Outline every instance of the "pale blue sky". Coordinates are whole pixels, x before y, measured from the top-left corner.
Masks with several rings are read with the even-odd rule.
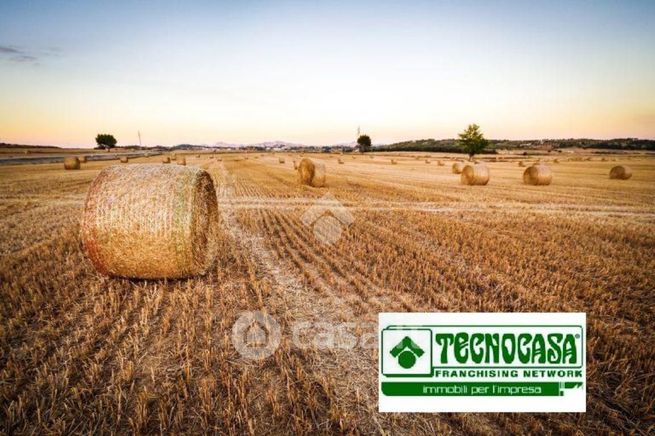
[[[91,145],[96,132],[113,132],[121,144],[135,143],[140,129],[147,144],[254,142],[277,139],[313,144],[326,144],[352,141],[358,125],[378,143],[426,137],[452,138],[470,122],[477,122],[489,138],[591,137],[655,137],[655,2],[341,2],[23,1],[0,1],[0,141],[68,145]]]

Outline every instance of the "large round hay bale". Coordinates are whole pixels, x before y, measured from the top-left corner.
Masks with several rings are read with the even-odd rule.
[[[489,171],[486,165],[482,164],[468,164],[462,169],[460,180],[462,184],[469,185],[486,185],[489,180]]]
[[[85,156],[82,156],[78,157],[78,158],[81,164],[82,163],[86,163],[87,161],[87,157]]]
[[[186,166],[186,158],[184,157],[182,157],[178,159],[177,162],[178,165]]]
[[[425,159],[425,163],[428,164],[430,164],[430,160],[429,159]]]
[[[167,156],[162,158],[162,163],[166,164],[170,163],[170,157]]]
[[[614,179],[625,180],[632,178],[632,172],[630,168],[626,166],[622,165],[612,167],[609,174],[610,179]]]
[[[67,170],[75,170],[80,169],[80,160],[76,157],[65,157],[64,160],[64,168]]]
[[[320,187],[325,186],[326,173],[324,164],[317,162],[315,162],[308,158],[302,158],[298,166],[299,183],[315,187]]]
[[[437,162],[438,166],[444,166],[444,162],[440,160],[438,161]]]
[[[110,166],[101,171],[92,183],[88,191],[81,224],[81,234],[86,253],[97,270],[104,275],[145,279],[182,278],[205,273],[214,261],[217,249],[216,240],[218,221],[217,197],[211,177],[204,171],[196,167],[168,166],[153,164],[137,164],[128,166]]]
[[[465,164],[462,162],[454,162],[452,166],[452,173],[455,174],[461,174],[464,168]]]
[[[523,161],[519,161],[518,164],[519,167],[525,167],[525,163]]]
[[[283,164],[285,163],[285,159],[281,157],[278,160],[279,164]]]
[[[396,160],[392,159],[391,158],[391,163],[392,165],[396,165],[397,164]]]
[[[177,157],[175,153],[172,153],[170,158],[172,161],[176,161]]]
[[[552,173],[549,167],[540,163],[539,165],[533,165],[527,168],[526,169],[523,174],[523,180],[524,184],[535,185],[550,185],[552,181]]]
[[[120,159],[120,163],[128,163],[129,160],[128,157],[124,156],[121,156]]]
[[[344,164],[344,161],[343,160],[339,158],[338,160],[338,164]]]

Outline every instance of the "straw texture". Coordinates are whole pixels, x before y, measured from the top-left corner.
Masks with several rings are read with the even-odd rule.
[[[128,163],[129,160],[128,157],[123,156],[121,157],[120,158],[120,163]]]
[[[168,156],[162,158],[162,163],[167,164],[169,164],[171,162],[170,157],[166,157]]]
[[[550,185],[552,181],[552,173],[549,167],[543,164],[536,164],[526,168],[523,174],[523,180],[524,184],[533,185]]]
[[[64,160],[64,168],[67,170],[75,170],[80,169],[80,160],[76,157],[65,157]]]
[[[81,236],[87,254],[96,269],[104,275],[149,279],[168,278],[182,278],[205,273],[213,263],[216,255],[216,242],[218,218],[217,200],[213,183],[209,175],[200,168],[152,164],[137,164],[128,166],[110,166],[101,171],[92,184],[87,195],[81,226]]]
[[[321,163],[315,162],[308,158],[302,158],[298,166],[299,183],[315,187],[321,187],[325,186],[326,174],[325,165]]]
[[[610,179],[615,179],[626,180],[631,178],[632,176],[632,172],[630,168],[626,166],[620,165],[619,166],[615,166],[610,170],[610,174],[609,175]]]
[[[186,158],[184,157],[179,157],[181,158],[177,159],[177,164],[179,165],[186,166]]]
[[[462,184],[469,185],[486,185],[489,180],[489,171],[487,167],[483,164],[470,164],[466,165],[462,171],[460,180]]]
[[[461,174],[464,168],[464,166],[465,164],[461,162],[454,162],[452,166],[452,173],[455,174]]]

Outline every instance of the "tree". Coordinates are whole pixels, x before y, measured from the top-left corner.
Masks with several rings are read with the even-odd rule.
[[[98,134],[95,139],[98,146],[98,148],[103,149],[105,148],[110,149],[116,146],[117,141],[113,135],[109,134]]]
[[[458,145],[468,154],[470,159],[475,155],[483,151],[488,146],[488,141],[484,137],[477,124],[470,124],[467,129],[458,135],[459,137]]]
[[[361,152],[365,152],[370,151],[371,147],[371,138],[367,135],[361,135],[357,140],[358,147]]]

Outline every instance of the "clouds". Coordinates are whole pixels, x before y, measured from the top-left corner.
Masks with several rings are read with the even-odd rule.
[[[27,64],[38,65],[40,60],[44,57],[59,53],[59,49],[54,47],[43,50],[26,50],[15,46],[5,45],[0,45],[0,60],[5,60],[9,62],[20,64]]]

